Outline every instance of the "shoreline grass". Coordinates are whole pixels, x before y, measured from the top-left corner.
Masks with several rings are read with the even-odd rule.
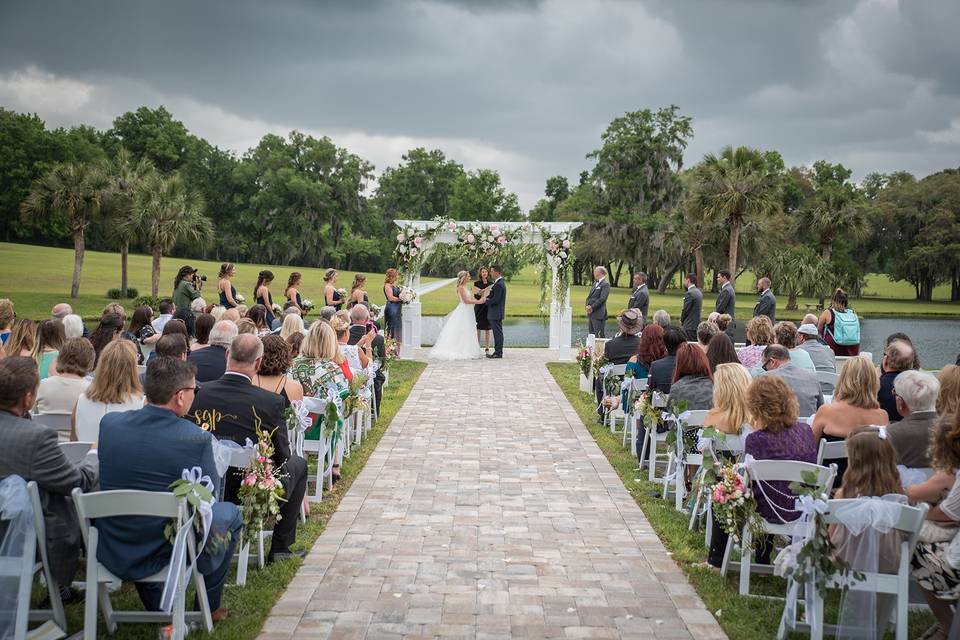
[[[688,515],[676,512],[672,502],[659,498],[661,485],[646,481],[646,470],[636,471],[637,459],[622,447],[622,434],[612,435],[607,428],[598,424],[593,397],[578,390],[579,369],[576,364],[548,363],[547,368],[644,514],[672,557],[731,640],[754,640],[762,638],[775,638],[783,607],[782,601],[755,597],[741,597],[738,592],[738,573],[731,571],[725,579],[712,569],[703,566],[707,559],[703,530],[688,531]],[[751,579],[751,592],[769,596],[783,597],[786,582],[778,577],[753,575]],[[909,638],[919,638],[934,621],[929,613],[911,612],[909,620]],[[827,615],[836,616],[837,604],[835,597],[828,601]],[[807,638],[806,634],[794,633],[789,638]]]
[[[373,452],[426,367],[426,363],[410,360],[402,360],[391,364],[390,385],[384,389],[380,417],[359,448],[343,461],[340,480],[329,491],[325,491],[322,502],[313,505],[306,523],[298,524],[297,540],[292,549],[309,552],[317,538],[322,534],[330,518]],[[228,618],[216,624],[212,633],[208,635],[201,631],[199,635],[216,640],[251,640],[257,637],[270,611],[302,564],[303,560],[296,558],[258,568],[252,560],[245,587],[234,586],[235,568],[231,570],[224,590],[223,605],[229,609],[230,614]],[[117,640],[156,640],[159,625],[139,624],[120,624],[115,635],[109,635],[101,617],[98,624],[98,638],[111,638]],[[125,584],[121,592],[113,595],[112,600],[119,609],[142,609],[132,584]],[[83,628],[83,602],[69,605],[66,610],[70,630],[75,633]]]

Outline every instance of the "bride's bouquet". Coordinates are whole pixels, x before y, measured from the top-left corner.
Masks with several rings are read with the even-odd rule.
[[[417,293],[412,289],[408,287],[402,287],[398,296],[400,300],[403,304],[408,304],[417,298]]]

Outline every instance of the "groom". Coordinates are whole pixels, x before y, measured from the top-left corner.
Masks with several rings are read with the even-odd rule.
[[[493,354],[488,354],[487,358],[503,358],[503,322],[506,297],[506,287],[502,277],[502,266],[494,265],[490,267],[491,275],[496,279],[486,300],[487,316],[493,333],[495,349]]]

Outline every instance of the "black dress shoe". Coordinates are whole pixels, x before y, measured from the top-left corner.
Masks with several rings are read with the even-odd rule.
[[[500,359],[503,357],[502,354],[498,354],[494,353],[495,354],[490,354],[486,356],[487,358],[496,359]]]
[[[301,558],[305,557],[306,553],[302,551],[292,551],[273,553],[269,554],[266,560],[267,565],[278,561],[285,561],[294,558]]]

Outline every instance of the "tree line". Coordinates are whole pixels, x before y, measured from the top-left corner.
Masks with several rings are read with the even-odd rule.
[[[119,251],[121,258],[121,287],[126,289],[126,254],[133,249],[153,256],[152,289],[156,296],[161,257],[178,252],[215,260],[320,266],[378,271],[389,266],[397,218],[426,219],[520,220],[524,217],[515,194],[506,191],[495,169],[468,170],[440,150],[412,149],[377,178],[373,164],[330,141],[294,131],[287,136],[265,134],[255,147],[238,156],[194,135],[163,106],[123,113],[106,132],[87,126],[50,130],[38,116],[0,109],[0,238],[75,246],[76,264],[72,293],[77,294],[85,248]],[[951,300],[960,300],[960,169],[948,169],[918,180],[907,172],[872,173],[856,184],[849,168],[823,160],[808,167],[786,167],[779,152],[742,146],[725,148],[686,168],[683,154],[693,135],[692,120],[673,107],[627,113],[611,121],[575,186],[561,175],[547,179],[543,197],[526,215],[533,221],[577,220],[585,223],[577,233],[574,283],[588,282],[593,264],[607,264],[613,286],[641,270],[662,293],[678,272],[694,272],[701,284],[715,289],[717,269],[725,266],[735,278],[747,270],[769,276],[792,307],[800,295],[824,296],[837,286],[859,296],[867,273],[878,272],[911,282],[919,300],[930,300],[935,286],[951,283]],[[424,269],[446,274],[454,258],[439,250]]]

